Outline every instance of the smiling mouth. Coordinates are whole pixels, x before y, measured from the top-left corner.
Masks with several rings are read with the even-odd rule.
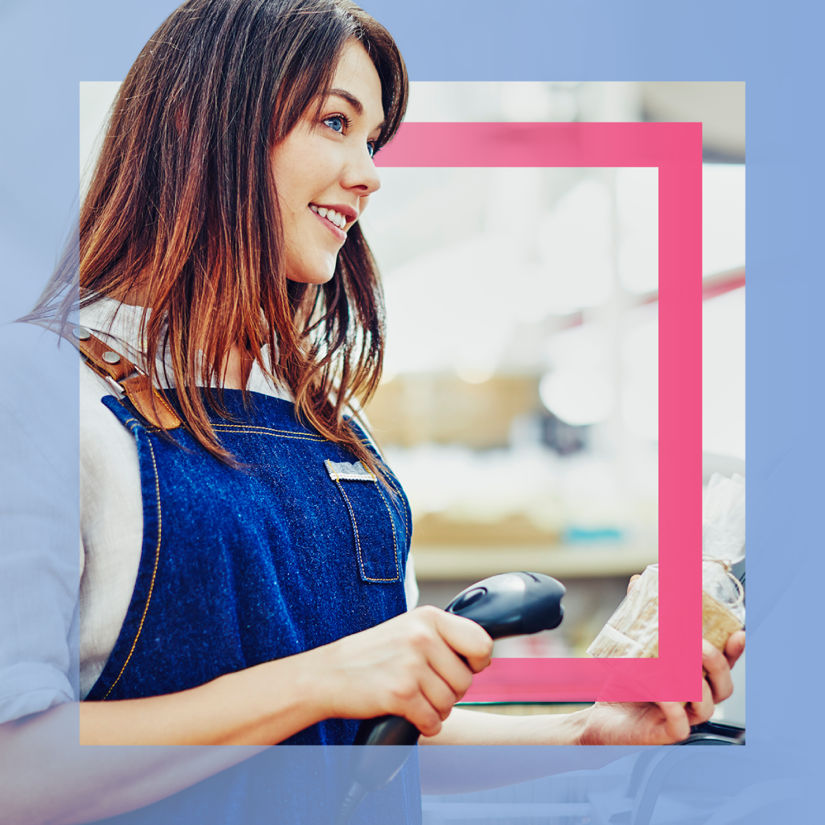
[[[316,215],[325,220],[341,232],[346,232],[345,228],[349,222],[346,216],[335,210],[327,207],[321,207],[310,203],[309,207]]]

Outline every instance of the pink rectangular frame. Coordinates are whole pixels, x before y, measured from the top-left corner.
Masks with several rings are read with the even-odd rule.
[[[702,176],[701,123],[456,123],[405,123],[393,141],[375,158],[379,167],[658,167],[659,253],[659,657],[647,659],[495,659],[489,668],[478,676],[465,699],[469,701],[695,701],[701,698],[701,184]]]

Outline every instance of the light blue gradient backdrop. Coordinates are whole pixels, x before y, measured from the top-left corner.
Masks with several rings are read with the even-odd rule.
[[[647,2],[519,0],[373,0],[364,4],[397,36],[414,80],[743,80],[747,83],[748,267],[748,747],[714,750],[706,771],[692,774],[697,801],[708,783],[729,771],[734,786],[802,778],[792,806],[814,812],[813,768],[821,762],[820,659],[813,631],[820,622],[823,578],[821,476],[825,462],[821,418],[823,269],[820,240],[823,222],[823,126],[820,47],[822,13],[801,0],[771,5],[740,2]],[[77,184],[77,85],[80,80],[120,80],[154,28],[177,3],[152,0],[137,2],[7,0],[0,5],[0,48],[2,99],[0,204],[3,290],[2,319],[24,312],[45,282],[71,224]],[[775,821],[776,811],[765,807],[745,815],[748,795],[741,798],[743,822]],[[518,771],[519,761],[531,759],[525,748],[496,755]],[[455,765],[468,755],[457,749]]]

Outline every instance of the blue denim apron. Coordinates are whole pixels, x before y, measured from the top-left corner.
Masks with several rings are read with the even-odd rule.
[[[231,672],[311,649],[373,626],[405,611],[404,578],[411,531],[410,506],[396,478],[389,473],[390,492],[374,479],[349,452],[296,421],[293,403],[252,392],[246,406],[239,391],[223,392],[230,419],[213,418],[213,426],[222,443],[242,465],[235,469],[215,459],[182,428],[166,434],[154,430],[127,404],[109,396],[102,401],[136,438],[140,467],[144,518],[142,551],[136,583],[126,617],[111,656],[87,700],[114,700],[166,694],[194,687]],[[207,803],[200,790],[183,792],[185,819],[174,813],[169,821],[257,822],[262,777],[277,791],[272,822],[315,822],[307,813],[306,772],[323,773],[337,759],[316,755],[290,779],[283,760],[272,756],[275,774],[242,764],[213,782],[228,809],[216,814],[214,798]],[[285,745],[351,745],[359,722],[330,718],[296,734]],[[418,799],[414,770],[394,781],[400,809]],[[317,793],[322,777],[311,780]]]

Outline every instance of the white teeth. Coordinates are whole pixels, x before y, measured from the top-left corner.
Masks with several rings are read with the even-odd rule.
[[[342,230],[346,226],[347,220],[343,215],[334,210],[323,207],[318,207],[314,205],[310,205],[310,209],[318,214],[319,216],[328,220]]]

